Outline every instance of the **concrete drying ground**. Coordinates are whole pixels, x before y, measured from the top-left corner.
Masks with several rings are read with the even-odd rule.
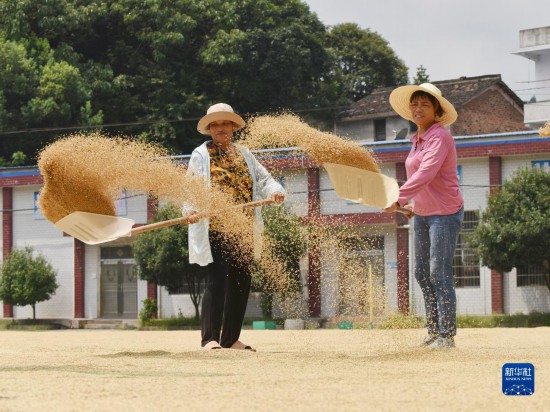
[[[267,411],[442,411],[548,410],[550,403],[550,327],[526,329],[460,329],[456,339],[457,349],[431,350],[417,347],[424,334],[424,330],[317,330],[295,331],[273,330],[243,330],[241,340],[257,348],[257,352],[231,350],[199,351],[200,331],[107,331],[97,330],[23,331],[0,331],[0,411]],[[535,393],[530,396],[505,396],[502,392],[502,366],[506,363],[532,363],[535,367]]]

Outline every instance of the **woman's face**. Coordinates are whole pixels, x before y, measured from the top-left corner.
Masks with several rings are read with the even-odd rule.
[[[417,96],[409,105],[413,121],[421,130],[425,130],[431,126],[435,121],[437,107],[434,106],[430,100],[430,99],[425,96]]]
[[[226,120],[220,120],[209,123],[209,128],[212,139],[215,144],[223,147],[227,146],[231,143],[233,131],[233,122]]]

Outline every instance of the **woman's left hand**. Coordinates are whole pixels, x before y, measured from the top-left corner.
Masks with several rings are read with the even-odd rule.
[[[278,205],[279,205],[284,202],[285,198],[285,196],[284,194],[279,192],[275,192],[271,197],[271,201],[272,200]]]
[[[400,205],[396,202],[394,203],[388,207],[383,210],[388,213],[392,213],[396,211],[396,210]]]

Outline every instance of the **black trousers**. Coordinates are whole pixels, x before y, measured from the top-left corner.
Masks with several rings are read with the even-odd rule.
[[[239,339],[251,286],[251,262],[252,255],[251,251],[240,251],[219,233],[211,231],[209,237],[213,258],[213,262],[208,265],[206,284],[206,288],[202,298],[202,335],[201,346],[205,345],[211,341],[217,341],[223,348],[228,348]]]

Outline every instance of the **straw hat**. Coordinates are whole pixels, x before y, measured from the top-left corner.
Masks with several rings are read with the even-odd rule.
[[[430,83],[424,83],[420,85],[412,85],[402,86],[394,89],[390,95],[389,100],[392,107],[400,116],[408,120],[413,121],[412,115],[409,107],[411,95],[417,91],[422,91],[431,95],[437,99],[444,113],[440,118],[436,116],[436,120],[440,122],[444,126],[450,125],[456,121],[458,116],[456,111],[452,104],[448,100],[443,97],[441,92],[437,87]]]
[[[207,135],[211,135],[209,128],[210,123],[221,120],[228,120],[232,122],[236,125],[236,130],[240,129],[245,125],[245,121],[238,115],[234,113],[233,109],[230,105],[223,103],[218,103],[208,107],[207,114],[200,119],[197,126],[197,130],[202,134]]]

